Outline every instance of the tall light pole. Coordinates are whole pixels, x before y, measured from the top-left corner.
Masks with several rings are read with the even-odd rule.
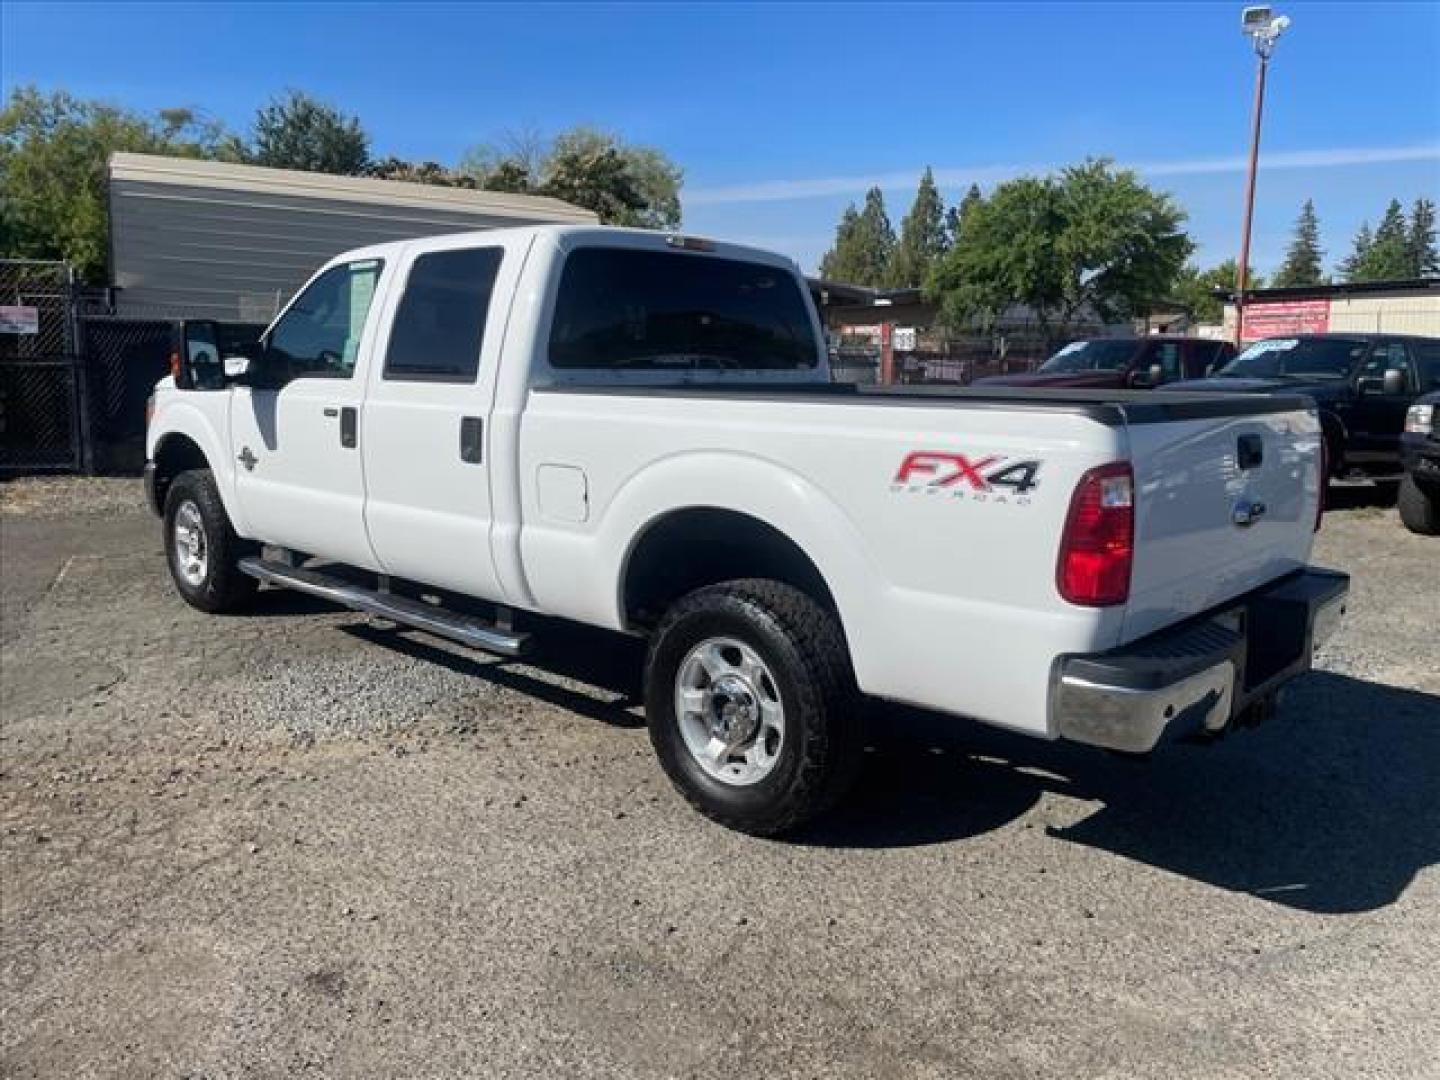
[[[1257,58],[1257,67],[1247,179],[1239,261],[1237,265],[1235,344],[1240,346],[1242,338],[1245,297],[1248,281],[1248,265],[1262,117],[1268,63],[1279,37],[1290,24],[1288,16],[1275,16],[1269,6],[1246,7],[1242,13],[1242,32],[1251,39]]]

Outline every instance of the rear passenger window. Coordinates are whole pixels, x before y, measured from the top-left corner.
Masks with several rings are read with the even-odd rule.
[[[1421,392],[1440,390],[1440,341],[1415,344],[1414,349],[1418,366]]]
[[[385,358],[384,379],[391,380],[473,382],[478,372],[480,352],[494,283],[504,253],[500,247],[432,252],[415,258],[395,318]]]
[[[807,302],[794,275],[783,268],[704,255],[612,248],[582,248],[568,255],[561,278],[548,351],[553,368],[656,371],[789,369],[812,368],[817,362],[818,350]]]

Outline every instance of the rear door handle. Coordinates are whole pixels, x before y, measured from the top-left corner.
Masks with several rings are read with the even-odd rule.
[[[343,407],[340,411],[340,443],[343,448],[353,448],[357,446],[358,414],[356,407]]]
[[[468,463],[483,463],[483,421],[481,417],[461,417],[460,430],[460,456],[462,461]]]

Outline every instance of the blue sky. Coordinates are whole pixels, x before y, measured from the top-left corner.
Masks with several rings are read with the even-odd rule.
[[[1254,59],[1238,29],[1239,3],[966,5],[834,4],[745,5],[211,4],[38,4],[6,2],[0,10],[0,71],[5,89],[29,82],[148,110],[187,104],[240,128],[264,100],[287,87],[303,88],[360,115],[376,153],[454,162],[466,148],[518,127],[551,132],[582,121],[661,148],[684,168],[687,229],[778,248],[813,269],[845,204],[880,182],[897,226],[924,165],[934,165],[948,200],[967,187],[1104,154],[1137,167],[1185,206],[1205,264],[1233,255],[1237,244]],[[1440,197],[1440,3],[1276,4],[1294,19],[1271,69],[1252,261],[1263,271],[1278,264],[1301,201],[1314,197],[1331,263],[1344,255],[1359,221],[1378,217],[1389,198]]]

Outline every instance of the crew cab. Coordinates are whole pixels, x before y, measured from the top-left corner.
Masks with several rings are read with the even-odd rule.
[[[1324,431],[1331,476],[1393,481],[1401,477],[1400,438],[1409,404],[1420,394],[1440,388],[1440,339],[1388,334],[1322,333],[1257,340],[1209,379],[1172,384],[1167,391],[1305,395],[1316,403]]]
[[[999,386],[1108,389],[1153,387],[1182,380],[1202,378],[1229,362],[1236,355],[1233,345],[1223,341],[1173,336],[1150,336],[1137,338],[1098,338],[1073,341],[1062,347],[1035,371],[985,377],[974,382],[976,386]]]
[[[1307,566],[1321,502],[1321,427],[1303,397],[860,387],[829,382],[819,318],[791,261],[750,247],[643,231],[549,225],[376,245],[334,258],[299,291],[257,344],[223,357],[223,386],[195,385],[182,367],[155,388],[146,485],[163,522],[169,569],[181,597],[204,612],[241,608],[264,582],[507,656],[521,655],[553,616],[648,638],[644,708],[662,767],[693,805],[722,824],[761,835],[790,830],[836,801],[864,750],[863,695],[900,701],[1029,733],[1140,753],[1173,735],[1215,733],[1264,711],[1344,611],[1348,578]]]

